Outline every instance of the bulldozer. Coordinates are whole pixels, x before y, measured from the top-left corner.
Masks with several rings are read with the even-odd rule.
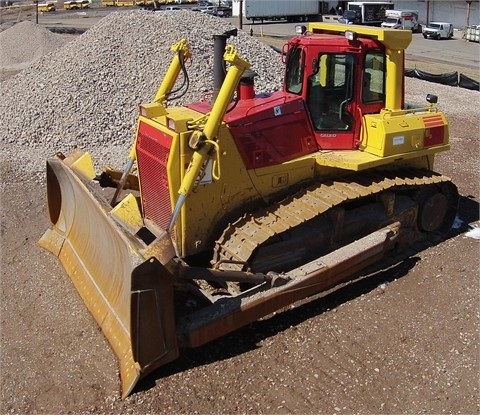
[[[254,68],[227,39],[238,34],[234,30],[213,36],[215,61],[213,93],[207,98],[180,106],[171,105],[189,79],[185,63],[193,57],[187,38],[171,46],[172,60],[152,101],[140,105],[136,133],[123,170],[107,167],[97,171],[90,153],[78,150],[66,156],[59,152],[47,160],[47,196],[51,225],[38,243],[56,255],[109,342],[119,361],[123,398],[129,396],[140,379],[179,357],[182,350],[198,347],[295,303],[339,286],[360,271],[417,242],[433,236],[444,238],[456,217],[459,195],[450,178],[434,171],[434,155],[450,149],[448,123],[434,95],[427,95],[424,107],[405,104],[404,52],[412,40],[411,31],[352,25],[310,23],[299,30],[284,46],[279,63],[285,65],[283,90],[256,93]]]

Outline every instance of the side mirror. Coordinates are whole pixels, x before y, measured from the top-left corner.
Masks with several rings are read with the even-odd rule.
[[[431,94],[427,94],[426,99],[426,101],[432,104],[436,104],[438,101],[438,97],[435,95]]]

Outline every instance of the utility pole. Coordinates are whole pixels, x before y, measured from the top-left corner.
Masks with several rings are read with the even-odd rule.
[[[467,27],[470,26],[470,21],[471,5],[472,1],[468,0],[466,1],[467,5],[467,18],[466,25]]]
[[[38,26],[38,0],[35,0],[33,1],[35,5],[35,17],[36,23]]]
[[[239,0],[239,29],[242,30],[243,28],[243,0]]]

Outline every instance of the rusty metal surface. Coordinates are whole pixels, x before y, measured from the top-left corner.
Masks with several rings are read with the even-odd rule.
[[[186,317],[179,322],[178,329],[185,347],[197,347],[271,313],[285,306],[333,287],[346,278],[369,265],[379,261],[393,246],[401,236],[401,228],[399,223],[395,223],[331,253],[301,266],[283,275],[290,281],[278,287],[271,288],[269,284],[263,284],[250,291],[233,298],[217,302],[212,305]]]

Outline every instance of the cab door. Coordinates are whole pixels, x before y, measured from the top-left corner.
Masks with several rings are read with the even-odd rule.
[[[355,145],[354,135],[356,122],[355,79],[356,58],[354,54],[344,53],[321,53],[313,64],[314,68],[313,73],[308,77],[307,86],[306,101],[315,133],[317,143],[321,149],[352,149]]]
[[[371,50],[363,54],[341,53],[322,53],[314,64],[315,70],[308,78],[306,99],[307,107],[311,117],[317,143],[321,149],[357,149],[360,141],[363,115],[378,113],[385,107],[385,53],[381,50]]]

